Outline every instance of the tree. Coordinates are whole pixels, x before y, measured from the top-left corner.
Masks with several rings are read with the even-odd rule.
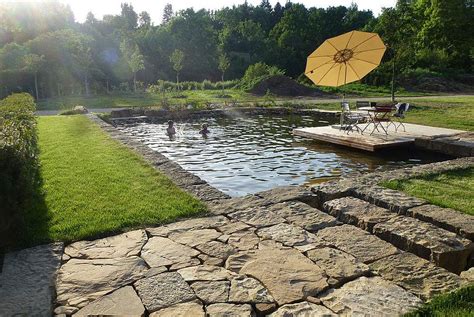
[[[44,61],[44,56],[40,55],[33,54],[29,54],[24,57],[24,67],[26,71],[34,75],[34,83],[36,100],[40,99],[39,98],[38,85],[38,81],[37,79],[39,70],[41,69],[44,64],[45,60]]]
[[[227,70],[230,66],[230,62],[226,54],[225,53],[221,53],[219,56],[219,62],[218,67],[222,74],[221,79],[222,83],[224,80],[224,75]]]
[[[182,69],[183,69],[183,65],[184,57],[185,57],[184,52],[178,49],[176,49],[172,54],[170,57],[170,62],[172,63],[173,69],[174,69],[176,73],[176,77],[178,89],[179,89],[179,74]]]
[[[170,22],[172,18],[174,13],[173,14],[173,9],[171,4],[169,3],[167,3],[164,8],[162,22],[162,24],[166,24]]]
[[[123,40],[120,46],[121,51],[127,62],[127,63],[131,70],[133,74],[134,91],[135,93],[137,88],[136,83],[136,76],[138,71],[145,69],[144,62],[144,58],[140,51],[140,50],[137,44],[132,42],[128,40]]]
[[[139,15],[139,27],[142,28],[147,28],[151,26],[151,18],[147,11],[142,11]]]
[[[224,95],[224,77],[225,73],[230,66],[230,62],[226,54],[221,52],[221,53],[219,56],[219,60],[218,67],[221,72],[222,76],[221,77],[222,91],[222,95]]]
[[[132,5],[127,3],[122,3],[121,6],[121,16],[124,22],[125,26],[128,30],[132,30],[136,28],[138,23],[138,16],[136,12],[134,10]]]

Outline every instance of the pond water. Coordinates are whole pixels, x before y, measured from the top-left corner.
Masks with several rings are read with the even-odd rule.
[[[290,185],[313,184],[353,173],[360,173],[378,170],[384,170],[438,161],[448,159],[442,155],[408,149],[391,150],[376,154],[305,139],[293,136],[290,132],[297,127],[304,127],[328,125],[329,123],[310,116],[259,116],[232,118],[208,118],[176,123],[177,137],[172,141],[165,133],[167,124],[149,124],[145,123],[119,126],[122,131],[134,136],[153,149],[161,153],[223,192],[235,197],[270,189],[279,186]],[[208,123],[211,132],[206,139],[199,134],[201,123]]]

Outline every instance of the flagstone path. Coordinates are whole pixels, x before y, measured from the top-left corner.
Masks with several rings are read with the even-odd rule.
[[[163,226],[141,229],[93,241],[80,241],[67,245],[51,244],[9,253],[4,257],[0,280],[0,315],[76,316],[99,315],[158,316],[334,316],[342,315],[396,316],[414,309],[437,294],[448,292],[473,281],[474,247],[474,217],[452,210],[443,209],[402,193],[378,187],[380,180],[408,177],[425,173],[474,165],[474,157],[456,160],[377,174],[365,175],[321,184],[312,188],[296,187],[283,187],[239,198],[229,198],[208,192],[200,197],[209,205],[209,216],[181,221]]]
[[[356,315],[361,312],[374,316],[396,316],[412,310],[435,295],[453,290],[468,282],[456,274],[468,268],[474,245],[471,241],[455,233],[460,231],[454,223],[450,231],[407,215],[403,215],[352,196],[324,200],[326,184],[310,190],[300,187],[285,187],[249,196],[218,201],[209,204],[210,216],[186,220],[159,227],[136,230],[100,240],[75,242],[65,247],[55,244],[31,248],[7,255],[0,280],[1,316],[16,313],[31,315],[48,315],[49,304],[55,302],[54,314],[62,316],[110,315],[151,316],[283,316]],[[473,224],[473,218],[466,215],[463,232],[472,233],[466,224]],[[453,253],[456,261],[449,260]]]

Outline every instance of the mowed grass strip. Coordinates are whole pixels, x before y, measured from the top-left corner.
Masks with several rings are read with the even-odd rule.
[[[382,183],[384,186],[393,189],[402,191],[414,196],[427,200],[432,204],[454,209],[474,216],[474,168],[467,169],[460,169],[436,174],[432,174],[421,177],[413,178],[405,180],[394,180]]]
[[[452,292],[435,297],[430,301],[417,310],[411,313],[405,314],[404,317],[430,317],[434,316],[441,317],[470,317],[474,316],[474,285],[470,285]]]
[[[156,225],[172,221],[182,217],[194,215],[205,212],[205,205],[177,187],[166,177],[152,168],[138,155],[109,137],[96,125],[85,116],[38,117],[41,172],[42,183],[39,192],[26,216],[26,244],[35,244],[50,241],[70,241],[101,236],[110,233],[147,225]]]
[[[407,101],[411,104],[411,107],[406,114],[406,122],[431,126],[456,129],[468,131],[474,131],[474,96],[464,96],[462,97],[444,97],[410,100]]]

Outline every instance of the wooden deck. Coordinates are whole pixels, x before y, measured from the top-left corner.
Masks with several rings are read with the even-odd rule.
[[[371,135],[372,127],[368,127],[366,131],[362,135],[354,131],[348,132],[340,130],[331,126],[302,128],[293,129],[293,134],[299,136],[340,145],[356,148],[373,152],[380,149],[404,146],[414,143],[415,138],[453,135],[465,132],[461,130],[448,129],[405,123],[406,128],[406,132],[403,132],[403,128],[396,132],[392,125],[388,130],[388,134],[376,132]],[[363,130],[367,124],[360,124],[359,127]]]

